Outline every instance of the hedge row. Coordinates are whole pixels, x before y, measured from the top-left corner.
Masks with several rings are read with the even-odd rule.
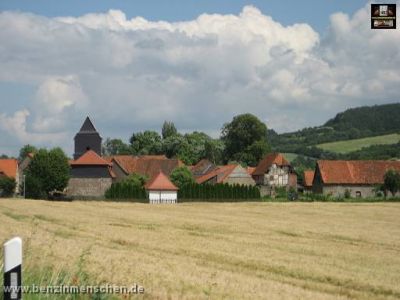
[[[198,201],[225,202],[235,200],[245,201],[248,200],[260,200],[260,190],[256,187],[236,184],[232,185],[226,184],[214,184],[216,185],[206,184],[201,185],[195,183],[191,184],[188,184],[181,187],[178,192],[178,202]]]
[[[211,202],[226,202],[256,200],[260,201],[260,192],[257,187],[234,184],[236,185],[222,184],[217,184],[213,185],[209,184],[200,185],[196,183],[185,185],[178,190],[178,202],[200,201]],[[124,182],[120,182],[112,184],[105,194],[106,199],[146,202],[147,200],[147,194],[144,188]]]
[[[106,191],[105,196],[108,199],[147,199],[147,195],[145,190],[143,187],[139,187],[135,185],[129,184],[130,183],[116,182],[118,183],[113,183],[110,188]]]

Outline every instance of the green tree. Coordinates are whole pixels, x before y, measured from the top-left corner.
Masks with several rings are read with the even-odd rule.
[[[137,133],[132,135],[130,139],[131,146],[132,148],[133,154],[140,155],[156,155],[162,153],[162,142],[161,137],[156,131],[146,131]]]
[[[258,161],[269,149],[266,139],[267,133],[267,126],[255,116],[251,114],[243,114],[235,117],[233,119],[230,123],[225,124],[222,129],[222,139],[225,143],[225,161],[234,160],[238,160],[248,165],[255,165]]]
[[[162,137],[163,139],[167,139],[167,138],[175,135],[178,134],[177,130],[173,122],[166,121],[163,123],[162,130]]]
[[[192,174],[189,169],[185,166],[180,166],[182,167],[178,167],[173,170],[170,176],[171,181],[178,187],[182,187],[186,185],[195,183],[195,181]]]
[[[384,184],[383,186],[385,190],[389,190],[392,194],[394,196],[399,190],[400,192],[400,172],[393,170],[389,170],[385,173],[384,178]]]
[[[223,155],[224,149],[225,149],[224,144],[221,140],[217,139],[210,139],[205,142],[204,157],[205,158],[206,158],[212,162],[217,165],[222,163],[223,159]]]
[[[50,192],[56,190],[62,190],[67,186],[69,178],[70,168],[68,163],[68,159],[64,152],[59,148],[55,148],[49,151],[45,149],[41,149],[36,153],[28,167],[26,177],[26,194],[28,198],[47,198],[49,193]]]
[[[148,179],[148,177],[137,173],[132,173],[121,182],[128,184],[132,186],[139,187],[144,187],[144,186]]]
[[[177,156],[179,151],[182,147],[186,146],[185,143],[187,143],[187,142],[183,136],[179,134],[176,134],[176,135],[168,137],[164,140],[163,141],[162,147],[162,151],[168,158],[172,158]]]
[[[28,153],[32,153],[34,154],[38,151],[36,147],[32,145],[28,144],[26,145],[25,145],[20,149],[19,154],[18,160],[20,161],[24,159],[28,154]]]
[[[113,139],[107,138],[103,144],[102,149],[103,155],[109,156],[114,155],[127,155],[132,153],[132,150],[129,145],[124,143],[121,139]]]
[[[9,177],[5,176],[1,176],[0,179],[0,196],[3,197],[9,197],[13,195],[15,190],[16,184],[16,182],[14,178]]]

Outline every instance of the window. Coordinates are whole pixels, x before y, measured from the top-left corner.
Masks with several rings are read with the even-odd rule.
[[[362,194],[361,196],[361,191],[356,191],[356,198],[361,198]]]

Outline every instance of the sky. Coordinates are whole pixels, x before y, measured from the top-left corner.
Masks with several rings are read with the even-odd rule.
[[[73,138],[88,114],[103,138],[112,137],[128,141],[132,133],[145,130],[160,130],[164,120],[173,121],[180,132],[203,131],[214,137],[218,137],[222,126],[236,115],[250,112],[278,132],[287,132],[311,126],[321,125],[337,113],[351,107],[399,102],[400,86],[400,30],[370,30],[370,2],[354,0],[315,1],[242,1],[202,1],[196,0],[150,1],[106,1],[0,0],[0,154],[17,155],[20,148],[28,143],[41,147],[61,146],[69,156],[73,151]]]

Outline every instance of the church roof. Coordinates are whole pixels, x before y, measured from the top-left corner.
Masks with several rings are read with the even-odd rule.
[[[103,165],[107,166],[111,165],[110,163],[101,157],[95,152],[93,150],[89,150],[86,152],[76,160],[70,162],[70,165],[74,166],[75,165]]]
[[[151,181],[146,184],[146,189],[149,190],[162,190],[173,191],[177,191],[178,189],[168,178],[161,170]]]
[[[80,133],[97,133],[97,131],[94,126],[89,117],[86,117],[86,118],[79,132]]]

